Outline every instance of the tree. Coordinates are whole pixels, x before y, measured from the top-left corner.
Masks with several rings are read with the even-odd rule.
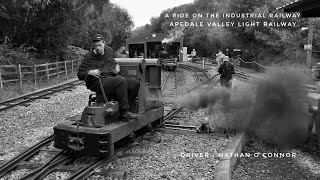
[[[9,37],[16,48],[22,45],[35,47],[38,53],[44,55],[49,55],[50,59],[56,60],[62,57],[63,53],[68,45],[75,45],[88,49],[92,46],[90,39],[94,33],[102,33],[113,48],[118,48],[124,43],[124,39],[129,37],[131,33],[133,23],[131,18],[127,11],[119,7],[112,4],[107,0],[20,0],[22,1],[10,0],[6,1],[0,0],[0,24],[1,26],[0,35]]]
[[[132,37],[137,37],[149,34],[153,31],[151,31],[151,26],[150,24],[146,24],[146,25],[138,27],[137,28],[133,30],[132,35]]]

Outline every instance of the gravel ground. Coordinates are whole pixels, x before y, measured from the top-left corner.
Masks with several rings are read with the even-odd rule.
[[[304,147],[296,147],[292,148],[284,147],[280,147],[274,144],[269,143],[262,140],[255,135],[250,132],[247,137],[246,147],[244,152],[252,154],[260,152],[273,153],[288,153],[297,155],[284,158],[268,157],[266,158],[262,156],[256,157],[252,156],[247,158],[240,158],[240,161],[237,167],[234,171],[233,180],[249,180],[253,179],[274,180],[320,180],[320,152],[313,150],[308,150]]]
[[[31,146],[39,141],[39,140],[52,134],[54,125],[70,116],[79,114],[87,104],[88,96],[91,92],[84,86],[79,86],[74,89],[75,90],[62,92],[54,95],[49,99],[42,99],[34,101],[29,107],[18,106],[0,113],[0,135],[1,133],[0,141],[5,143],[0,143],[0,160],[6,160],[10,159],[19,153],[17,149]]]
[[[0,113],[0,135],[1,133],[0,141],[5,143],[0,143],[0,160],[8,160],[19,154],[19,150],[33,145],[43,138],[53,134],[53,126],[71,116],[79,114],[87,104],[87,102],[90,92],[85,86],[81,85],[72,90],[59,93],[54,95],[49,99],[42,99],[32,102],[30,106],[26,107],[20,106],[1,112]],[[11,173],[0,179],[3,180],[12,180],[17,179],[29,170],[19,170]],[[43,158],[41,154],[37,157],[32,159]],[[50,176],[56,176],[55,174]]]
[[[178,95],[186,93],[189,90],[198,84],[197,78],[194,74],[194,73],[187,70],[181,69],[176,69],[177,75],[177,80],[178,84],[177,85],[178,90]],[[171,78],[167,80],[164,92],[162,93],[167,94],[172,94],[176,93],[174,91],[175,86],[174,85],[175,82],[174,77],[176,76],[172,75],[171,74]],[[162,71],[166,73],[162,73],[161,75],[162,79],[162,84],[164,83],[164,79],[167,75],[168,72],[166,71]],[[166,95],[164,101],[172,100],[172,98],[170,97],[166,97]],[[171,72],[169,73],[173,73],[175,72]]]
[[[228,139],[212,137],[204,135],[197,135],[195,139],[195,135],[180,135],[174,134],[156,133],[153,137],[161,140],[160,143],[145,141],[141,142],[139,146],[134,147],[127,152],[131,155],[124,158],[119,158],[105,168],[111,167],[117,169],[125,170],[128,174],[128,179],[204,179],[213,179],[214,175],[214,168],[218,162],[218,160],[214,155],[226,146],[228,141]],[[203,153],[203,157],[187,157],[187,153]],[[138,154],[142,156],[137,156]]]
[[[244,158],[241,158],[233,173],[233,180],[257,180],[255,179],[267,180],[316,180],[320,179],[320,150],[316,148],[316,143],[314,137],[314,142],[310,144],[303,144],[292,146],[280,146],[266,139],[263,139],[252,132],[247,131],[247,138],[244,149],[244,153],[248,153],[252,156]],[[256,77],[264,76],[262,73],[257,73],[250,70],[243,68],[239,69],[246,72]],[[283,158],[276,157],[277,153],[287,153],[292,156]],[[263,156],[261,154],[257,157],[254,157],[255,152],[256,153],[269,153],[270,156]],[[307,119],[301,119],[302,121]]]
[[[179,74],[178,79],[178,86],[177,84],[178,90],[178,95],[186,93],[187,91],[191,89],[198,84],[198,80],[196,75],[195,74],[195,73],[189,71],[184,69],[182,69],[180,70],[181,74]]]

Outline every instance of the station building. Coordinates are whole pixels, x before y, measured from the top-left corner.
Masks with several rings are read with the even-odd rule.
[[[136,37],[134,37],[126,39],[126,51],[128,52],[127,57],[130,58],[134,58],[143,57],[147,59],[160,58],[161,54],[161,52],[166,51],[168,55],[168,56],[180,58],[179,59],[180,62],[183,58],[183,37],[175,38],[169,37],[169,35],[157,33],[150,33],[150,34],[142,36]]]

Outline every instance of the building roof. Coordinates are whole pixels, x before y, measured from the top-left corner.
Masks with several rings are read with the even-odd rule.
[[[164,40],[165,39],[170,39],[169,35],[157,33],[150,33],[150,34],[142,36],[134,37],[126,39],[126,42],[129,44],[139,43],[150,42],[157,42],[161,41],[160,42]],[[181,42],[182,40],[182,38],[178,38],[174,39],[171,39],[171,42]]]
[[[301,13],[301,17],[305,18],[310,17],[320,17],[320,1],[318,0],[296,0],[281,6],[283,7],[278,7],[277,10],[279,9],[283,9],[285,13],[286,12],[299,12]]]

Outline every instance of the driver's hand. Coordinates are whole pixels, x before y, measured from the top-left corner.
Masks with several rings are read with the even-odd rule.
[[[96,76],[100,76],[101,73],[100,70],[96,69],[92,70],[91,70],[87,73],[90,75]]]
[[[120,72],[120,68],[119,64],[116,64],[115,70],[117,74],[118,73]]]

